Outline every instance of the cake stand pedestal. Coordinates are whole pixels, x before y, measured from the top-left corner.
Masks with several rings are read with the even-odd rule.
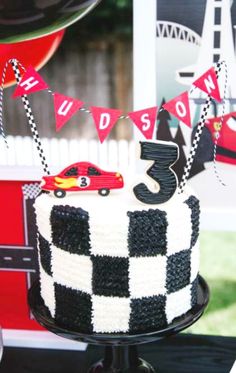
[[[92,366],[87,373],[158,373],[150,364],[139,357],[137,348],[137,344],[148,343],[176,334],[185,329],[197,321],[202,315],[209,301],[209,289],[204,279],[200,276],[197,297],[197,304],[188,312],[184,316],[177,319],[170,325],[164,329],[149,333],[133,335],[121,334],[85,334],[74,331],[68,330],[56,324],[50,315],[48,310],[45,306],[40,294],[40,287],[38,281],[29,289],[28,299],[31,310],[36,320],[48,330],[62,337],[77,341],[85,342],[90,344],[101,345],[105,345],[105,353],[104,358]]]

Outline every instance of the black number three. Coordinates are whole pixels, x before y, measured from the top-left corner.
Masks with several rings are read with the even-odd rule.
[[[87,181],[85,177],[82,177],[81,180],[80,186],[83,187],[87,186]]]
[[[151,192],[144,183],[140,183],[133,188],[134,193],[137,199],[144,203],[149,204],[158,204],[163,203],[167,201],[172,197],[176,190],[177,186],[177,178],[174,172],[170,167],[176,162],[179,156],[179,149],[177,144],[166,142],[153,143],[151,142],[140,142],[141,148],[141,159],[146,160],[153,160],[154,162],[152,166],[147,170],[147,174],[159,184],[159,191],[156,193]]]

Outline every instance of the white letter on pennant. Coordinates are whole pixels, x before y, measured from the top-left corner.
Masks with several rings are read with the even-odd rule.
[[[102,113],[100,119],[99,125],[99,129],[103,130],[107,128],[110,122],[110,118],[111,118],[109,113]]]
[[[216,88],[211,75],[210,76],[209,74],[207,79],[204,79],[204,83],[206,87],[208,93],[210,94],[212,90],[215,90]]]
[[[61,105],[58,110],[58,115],[61,115],[66,116],[70,110],[73,104],[73,102],[68,102],[66,99]]]
[[[21,83],[20,84],[21,87],[24,87],[25,90],[26,91],[30,90],[32,88],[38,84],[40,82],[36,80],[34,80],[34,77],[30,77]],[[23,86],[27,86],[25,87]]]
[[[176,111],[178,115],[182,118],[186,116],[187,113],[185,105],[184,106],[183,102],[179,101],[176,104]]]
[[[148,113],[144,113],[141,117],[141,122],[145,124],[142,126],[142,130],[145,131],[149,130],[150,126],[151,126],[151,122],[149,118],[149,114]]]

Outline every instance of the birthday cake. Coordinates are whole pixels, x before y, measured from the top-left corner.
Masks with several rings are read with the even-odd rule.
[[[56,198],[51,194],[44,193],[37,197],[35,207],[37,217],[41,296],[51,315],[57,324],[63,327],[85,333],[127,333],[131,334],[154,331],[167,326],[191,309],[197,302],[199,259],[198,235],[199,231],[199,200],[191,193],[185,192],[180,194],[176,193],[168,202],[159,205],[141,204],[133,198],[132,192],[123,190],[114,192],[104,198],[93,192],[69,193],[65,198]]]
[[[51,316],[59,326],[84,333],[125,333],[134,334],[154,331],[167,327],[191,310],[197,303],[199,275],[199,245],[198,241],[199,225],[199,202],[195,195],[185,188],[195,157],[207,117],[212,98],[221,101],[217,79],[223,66],[225,70],[225,90],[227,85],[227,67],[224,61],[217,63],[216,70],[212,67],[193,83],[194,87],[206,92],[208,96],[193,138],[191,149],[183,170],[183,174],[179,184],[172,168],[179,155],[178,147],[175,143],[160,142],[156,143],[141,142],[141,159],[154,161],[146,173],[154,183],[151,189],[144,183],[137,184],[132,191],[124,190],[110,193],[111,189],[119,189],[123,187],[123,179],[119,172],[105,172],[87,162],[80,162],[70,166],[58,175],[51,176],[32,111],[27,95],[43,89],[53,94],[56,130],[59,131],[72,116],[79,110],[92,115],[99,139],[102,144],[119,118],[130,119],[146,139],[153,139],[158,111],[157,107],[146,108],[123,115],[120,110],[93,106],[86,108],[80,100],[52,91],[35,70],[31,68],[27,69],[22,79],[17,59],[11,59],[6,63],[4,75],[9,62],[11,64],[18,84],[13,96],[21,96],[38,154],[45,174],[41,186],[44,192],[36,198],[35,207],[38,229],[38,243],[41,296]],[[167,110],[191,128],[191,119],[188,92],[184,92],[177,97],[162,105],[159,111]],[[0,131],[7,144],[2,122],[0,120]],[[214,134],[216,150],[220,128]],[[216,151],[212,159],[216,161]],[[221,123],[224,117],[222,113]]]

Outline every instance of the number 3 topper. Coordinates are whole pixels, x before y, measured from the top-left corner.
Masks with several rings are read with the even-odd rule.
[[[177,188],[178,182],[175,172],[170,168],[175,164],[179,157],[179,148],[177,144],[172,142],[161,141],[155,142],[146,142],[140,142],[141,149],[141,153],[140,158],[144,160],[152,160],[154,161],[151,167],[148,168],[146,172],[148,176],[156,182],[159,186],[159,191],[155,193],[150,191],[147,186],[143,183],[136,185],[133,189],[136,198],[140,201],[146,204],[159,204],[167,202],[174,194]]]

